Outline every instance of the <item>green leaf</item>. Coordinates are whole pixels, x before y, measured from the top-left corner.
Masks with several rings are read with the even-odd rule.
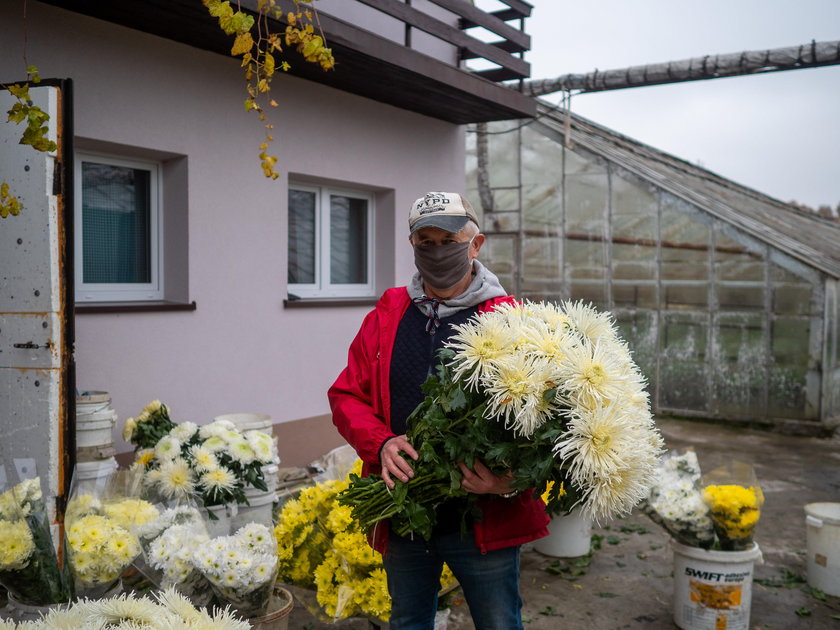
[[[809,608],[801,607],[795,611],[795,615],[802,617],[806,617],[810,616],[812,612]]]

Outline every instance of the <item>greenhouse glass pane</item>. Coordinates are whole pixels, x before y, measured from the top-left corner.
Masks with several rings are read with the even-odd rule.
[[[634,360],[649,384],[651,390],[655,379],[657,347],[656,311],[642,309],[629,311],[617,309],[614,312],[618,329],[621,336],[629,345]]]
[[[690,309],[688,310],[706,309],[708,304],[708,284],[701,282],[695,282],[691,284],[686,283],[682,284],[672,282],[668,283],[662,282],[661,300],[664,308],[672,310]]]
[[[564,157],[566,177],[589,174],[605,174],[607,169],[606,163],[601,160],[590,155],[582,155],[573,150],[566,149]]]
[[[769,388],[768,415],[775,416],[802,418],[806,417],[806,398],[808,367],[810,362],[809,354],[810,336],[810,318],[779,317],[772,322],[771,357],[769,376]]]
[[[621,283],[613,282],[612,287],[612,296],[613,302],[616,307],[638,307],[643,308],[656,309],[658,304],[657,295],[657,288],[655,284],[627,283]]]
[[[517,130],[522,124],[518,121],[505,121],[487,127],[495,133],[488,134],[488,146],[489,154],[488,175],[491,186],[498,187],[519,186],[519,142],[520,136]]]
[[[534,184],[539,185],[547,185],[559,187],[562,180],[563,145],[525,126],[522,130],[522,184],[526,186]]]
[[[613,201],[611,212],[611,230],[612,246],[611,251],[612,277],[618,279],[629,279],[652,280],[656,278],[657,236],[657,223],[658,203],[656,198],[649,188],[640,182],[627,180],[615,174],[612,178]]]
[[[562,234],[562,198],[558,187],[547,185],[531,185],[523,187],[523,210],[524,228],[529,237],[533,234],[558,235]]]
[[[566,232],[569,238],[579,239],[585,237],[592,237],[602,240],[606,237],[606,224],[608,197],[608,185],[606,173],[596,174],[579,175],[567,177],[565,182],[566,188]]]
[[[581,300],[588,303],[592,303],[597,308],[606,308],[606,288],[604,283],[573,282],[569,286],[571,300]]]
[[[601,279],[605,277],[606,267],[606,249],[604,241],[590,241],[565,239],[565,263],[566,277],[570,279]]]
[[[716,283],[718,305],[721,310],[764,310],[765,304],[765,288],[763,285],[757,286],[749,286],[742,284],[728,283]]]
[[[660,226],[661,256],[661,279],[666,280],[693,280],[709,282],[708,254],[710,239],[710,226],[699,212],[688,204],[666,195],[663,198]]]
[[[706,390],[706,355],[708,324],[706,316],[700,315],[666,313],[660,328],[661,339],[660,343],[659,368],[660,380],[659,407],[678,410],[708,411],[708,398]]]
[[[816,304],[815,285],[791,271],[775,263],[771,263],[771,282],[773,294],[772,303],[773,312],[782,315],[810,315],[814,309],[819,316],[822,309],[820,304]]]
[[[761,417],[765,416],[764,401],[764,387],[767,376],[767,363],[765,345],[764,316],[759,313],[730,314],[720,314],[713,332],[712,375],[714,410],[718,415],[736,417]]]
[[[730,235],[738,235],[736,231],[729,229],[717,229],[715,236],[715,250],[714,254],[715,276],[718,281],[735,281],[742,282],[749,281],[761,283],[765,282],[765,257],[763,253],[763,246],[753,242],[745,236],[738,240],[734,240]]]
[[[553,294],[559,294],[563,288],[562,265],[562,239],[558,237],[534,237],[527,238],[523,244],[524,250],[524,256],[523,291],[534,292],[543,292]]]
[[[480,259],[499,279],[503,287],[509,292],[514,292],[514,281],[513,277],[515,254],[516,250],[514,237],[502,235],[488,235],[481,249]]]

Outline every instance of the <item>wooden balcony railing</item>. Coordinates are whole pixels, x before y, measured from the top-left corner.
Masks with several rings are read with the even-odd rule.
[[[531,66],[522,58],[522,54],[530,49],[530,36],[524,32],[524,19],[530,16],[532,8],[530,4],[521,0],[499,0],[509,7],[503,10],[489,13],[477,8],[466,0],[429,0],[458,17],[459,26],[455,27],[411,6],[410,0],[357,0],[362,3],[405,23],[405,47],[412,48],[412,33],[414,29],[422,31],[446,43],[457,47],[459,60],[482,59],[495,64],[495,68],[471,71],[478,75],[496,82],[529,78]],[[498,41],[486,42],[470,35],[469,30],[480,27],[502,38]],[[519,28],[511,26],[508,22],[519,20]]]

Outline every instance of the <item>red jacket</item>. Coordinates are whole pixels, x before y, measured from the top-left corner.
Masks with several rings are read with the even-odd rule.
[[[364,320],[360,329],[350,346],[347,365],[328,392],[333,421],[341,435],[353,446],[364,463],[363,475],[380,472],[379,448],[385,439],[395,436],[390,427],[390,368],[392,351],[399,323],[411,301],[405,286],[387,290]],[[542,500],[527,490],[511,500],[493,496],[482,497],[478,502],[484,516],[474,527],[476,545],[484,552],[526,543],[547,535],[548,518]],[[383,554],[387,546],[387,527],[377,527],[371,538],[371,545]],[[513,301],[511,296],[489,299],[478,305],[479,313],[494,309],[496,305]]]

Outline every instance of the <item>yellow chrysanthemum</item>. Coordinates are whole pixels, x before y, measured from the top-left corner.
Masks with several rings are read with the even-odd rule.
[[[0,570],[17,570],[26,566],[35,547],[32,534],[25,520],[12,521],[0,520]]]

